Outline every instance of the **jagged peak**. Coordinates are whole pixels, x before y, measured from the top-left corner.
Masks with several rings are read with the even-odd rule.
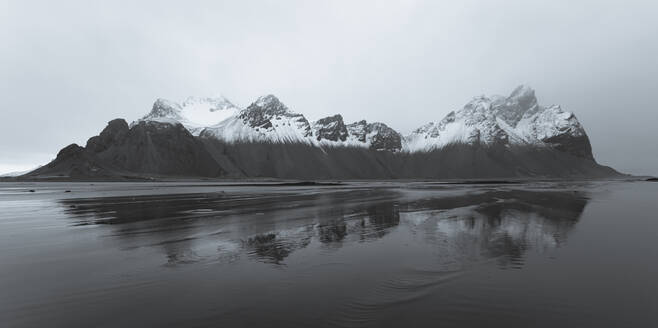
[[[87,149],[94,152],[99,152],[105,150],[112,143],[122,138],[127,134],[130,129],[129,125],[127,123],[124,119],[119,118],[109,121],[107,125],[98,136],[96,136],[89,138],[85,147]]]
[[[275,105],[282,105],[284,106],[278,98],[272,94],[268,94],[268,95],[261,96],[257,98],[257,100],[251,105],[255,105],[261,107],[265,107]]]
[[[142,121],[155,122],[170,124],[181,124],[194,135],[198,135],[204,128],[215,125],[240,112],[240,109],[226,98],[220,95],[213,97],[188,97],[183,103],[179,103],[162,98],[158,98],[155,102],[151,111],[146,115],[140,119],[131,123],[130,128]]]
[[[157,98],[155,102],[154,101],[154,106],[162,106],[177,107],[181,106],[179,104],[173,101],[163,98]]]
[[[567,132],[574,137],[584,133],[573,113],[564,112],[559,106],[543,107],[538,105],[534,89],[527,85],[523,84],[513,89],[508,96],[492,95],[482,95],[474,97],[460,109],[448,113],[443,119],[426,124],[413,131],[409,140],[414,139],[410,149],[436,147],[455,141],[482,143],[492,143],[505,139],[512,143],[537,143],[546,138],[537,138],[540,134],[548,136],[560,133],[560,128],[568,128]],[[158,99],[154,105],[154,112],[165,114],[165,118],[156,120],[164,122],[183,120],[184,125],[196,135],[199,126],[206,127],[211,126],[236,128],[231,122],[241,122],[246,128],[255,130],[252,139],[265,138],[265,133],[274,133],[272,138],[283,138],[287,140],[310,138],[323,140],[352,142],[354,140],[372,145],[376,135],[396,137],[400,134],[384,123],[362,120],[347,124],[340,113],[309,122],[302,114],[292,111],[273,94],[267,94],[259,97],[245,109],[226,113],[235,118],[223,124],[217,123],[210,125],[192,124],[198,122],[210,122],[211,120],[198,120],[187,112],[193,109],[208,114],[214,109],[235,106],[223,96],[203,98],[189,97],[181,105],[164,99]],[[241,130],[238,134],[242,136],[250,133]],[[221,136],[227,139],[226,133]]]
[[[440,147],[456,141],[471,143],[535,144],[546,145],[554,147],[567,147],[561,143],[572,138],[586,137],[586,133],[573,113],[565,111],[558,105],[543,107],[538,104],[534,89],[526,85],[520,85],[513,90],[508,97],[498,96],[483,96],[475,97],[461,109],[450,113],[437,123],[428,123],[413,131],[406,139],[408,148],[412,151],[419,149],[424,150]],[[554,140],[562,140],[558,146]],[[585,144],[587,142],[577,141],[575,143]],[[588,148],[584,147],[585,151],[579,153],[587,153]]]
[[[394,130],[391,128],[386,124],[382,122],[371,122],[373,123],[368,123],[368,126],[373,130],[387,129]]]
[[[260,97],[254,102],[241,112],[241,117],[254,115],[250,113],[258,113],[258,115],[274,116],[277,115],[293,114],[298,115],[293,112],[275,96],[271,94]]]
[[[56,158],[60,158],[70,156],[70,155],[84,151],[84,148],[75,143],[73,143],[61,149],[56,156]]]
[[[225,97],[220,95],[215,97],[197,97],[191,96],[181,103],[162,98],[158,98],[154,103],[151,112],[145,117],[146,119],[163,118],[181,119],[189,112],[191,112],[193,116],[202,116],[204,112],[215,112],[225,110],[235,110],[240,109]]]
[[[105,129],[111,128],[123,130],[128,130],[129,128],[128,124],[125,119],[121,118],[117,118],[110,121],[109,121]]]
[[[315,130],[316,140],[321,141],[323,139],[334,141],[345,141],[348,136],[348,131],[346,126],[344,123],[342,115],[338,114],[329,116],[319,119],[313,123],[313,127]]]
[[[390,127],[384,123],[380,122],[374,122],[366,124],[366,129],[369,136],[371,149],[380,150],[398,151],[402,149],[402,136],[395,130]]]
[[[469,102],[465,104],[463,108],[456,112],[465,112],[469,113],[475,111],[488,111],[491,107],[492,102],[491,98],[485,95],[481,95],[472,98]]]
[[[531,97],[535,97],[535,90],[529,86],[524,84],[522,84],[518,86],[511,92],[509,98],[518,98]]]
[[[413,131],[412,133],[416,134],[425,133],[429,131],[430,129],[434,127],[436,123],[434,122],[429,122],[421,126],[414,130]]]
[[[259,97],[256,101],[240,112],[237,116],[243,123],[256,130],[257,133],[261,134],[265,131],[280,131],[286,135],[285,139],[289,141],[298,138],[304,138],[312,136],[312,130],[310,124],[303,114],[299,114],[291,111],[276,97],[272,94]]]
[[[319,119],[314,123],[320,124],[324,124],[332,122],[338,122],[336,121],[342,122],[344,121],[342,115],[340,114],[337,114],[333,115],[325,117]]]
[[[162,98],[158,98],[154,103],[151,110],[150,115],[153,116],[161,117],[173,115],[177,115],[181,112],[181,107],[178,103]]]
[[[537,99],[535,94],[535,90],[526,85],[521,85],[514,89],[513,91],[507,99],[508,107],[518,106],[518,111],[525,112],[529,110],[535,109],[538,104]]]
[[[361,121],[356,121],[352,123],[348,124],[348,126],[365,126],[367,125],[367,121],[365,120],[359,120]]]

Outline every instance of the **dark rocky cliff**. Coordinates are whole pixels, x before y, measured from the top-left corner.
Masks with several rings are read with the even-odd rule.
[[[213,177],[220,176],[224,173],[206,149],[201,141],[193,136],[180,124],[175,125],[155,122],[141,122],[131,127],[122,119],[117,119],[108,123],[107,127],[97,136],[90,138],[84,148],[74,144],[63,149],[52,162],[26,175],[27,177],[34,176],[109,177],[155,175]]]
[[[403,179],[424,178],[430,179],[507,178],[515,177],[554,178],[597,178],[615,176],[620,174],[610,168],[598,164],[586,154],[575,154],[548,147],[453,144],[438,150],[411,153],[385,150],[377,150],[360,147],[317,147],[305,144],[256,142],[250,143],[226,143],[212,138],[194,137],[182,125],[152,122],[140,122],[130,127],[122,118],[110,122],[100,134],[89,139],[85,148],[74,144],[63,148],[52,162],[22,177],[25,178],[97,178],[160,177],[164,176],[230,178],[261,177],[296,179]],[[383,133],[382,148],[386,149],[400,141],[391,134]],[[381,131],[385,131],[385,127],[375,127]]]

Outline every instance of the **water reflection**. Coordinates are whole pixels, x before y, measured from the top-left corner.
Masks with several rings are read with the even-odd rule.
[[[329,222],[318,225],[318,230],[319,238],[320,242],[330,245],[339,245],[340,243],[348,234],[347,225],[344,219],[337,219]]]
[[[278,264],[282,264],[284,259],[290,255],[295,250],[308,246],[311,241],[312,233],[304,232],[296,236],[287,236],[275,233],[261,234],[248,238],[244,245],[249,255],[259,260],[270,263]]]
[[[344,190],[315,193],[270,193],[243,195],[230,195],[218,193],[76,199],[61,200],[60,204],[77,225],[102,224],[110,228],[110,236],[125,248],[160,247],[165,254],[167,264],[180,264],[204,261],[232,261],[243,257],[277,265],[284,264],[291,254],[316,242],[321,248],[340,249],[346,245],[377,241],[394,232],[413,232],[404,239],[422,236],[421,243],[435,247],[442,258],[458,261],[469,259],[496,259],[502,267],[517,268],[523,266],[523,259],[529,248],[541,251],[563,245],[570,230],[577,222],[588,201],[586,193],[575,191],[538,191],[519,189],[485,189],[447,196],[444,189],[440,192],[381,188],[383,189]]]
[[[532,248],[540,252],[561,246],[566,240],[567,234],[577,222],[589,200],[585,194],[577,192],[541,192],[513,190],[511,191],[497,191],[484,194],[487,198],[480,198],[480,204],[442,211],[436,218],[437,237],[442,243],[451,245],[453,249],[459,249],[462,254],[476,257],[495,258],[502,267],[519,268],[523,265],[524,253]]]

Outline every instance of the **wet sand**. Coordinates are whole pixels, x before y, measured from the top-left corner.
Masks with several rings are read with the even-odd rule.
[[[63,326],[70,327],[185,326],[258,327],[287,326],[296,327],[327,326],[347,327],[522,326],[544,327],[567,326],[658,326],[658,263],[657,183],[606,181],[457,184],[385,182],[352,182],[336,185],[192,182],[148,183],[0,182],[0,321],[11,327]]]

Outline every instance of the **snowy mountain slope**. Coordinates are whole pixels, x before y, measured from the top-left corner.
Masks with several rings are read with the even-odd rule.
[[[493,147],[463,144],[447,146],[435,151],[409,153],[385,151],[375,151],[362,147],[321,147],[299,143],[228,143],[212,138],[194,137],[183,125],[146,121],[139,122],[131,127],[122,119],[111,120],[100,134],[89,139],[85,147],[72,144],[60,150],[55,159],[46,165],[16,179],[109,180],[155,179],[171,177],[224,178],[272,178],[313,180],[324,179],[473,179],[521,177],[590,178],[619,176],[618,172],[608,167],[598,165],[595,161],[573,156],[564,152],[530,147]],[[368,123],[354,125],[368,128]]]
[[[345,124],[343,120],[342,115],[337,114],[332,116],[326,117],[313,122],[313,127],[314,135],[318,141],[325,140],[337,142],[345,142],[350,135]]]
[[[401,150],[401,135],[397,132],[383,123],[378,122],[370,123],[364,120],[349,124],[345,124],[341,115],[339,114],[328,117],[313,122],[313,134],[317,141],[317,144],[323,146],[343,146],[367,148],[375,150],[380,150],[397,151]]]
[[[382,123],[368,123],[364,120],[347,125],[340,114],[323,118],[310,123],[303,115],[292,111],[273,95],[268,95],[259,98],[247,108],[221,122],[202,131],[199,136],[215,138],[229,143],[243,142],[299,143],[322,147],[333,146],[347,146],[397,151],[401,149],[401,138],[399,133]]]
[[[399,133],[385,124],[380,122],[368,123],[364,120],[347,125],[347,128],[351,136],[362,143],[367,147],[371,149],[378,150],[398,151],[402,149],[402,142],[401,144],[402,137]]]
[[[152,108],[151,112],[137,121],[151,121],[163,123],[180,123],[188,129],[193,135],[197,135],[205,128],[217,124],[238,113],[240,109],[224,97],[220,96],[215,98],[204,98],[190,97],[180,104],[164,99],[157,99]]]
[[[199,135],[203,137],[213,137],[226,142],[269,142],[292,143],[303,143],[312,144],[312,130],[309,121],[301,114],[293,112],[273,95],[261,96],[253,103],[245,109],[212,126],[205,129]]]
[[[591,146],[583,128],[573,113],[564,111],[557,105],[543,107],[538,104],[534,90],[526,86],[519,86],[508,97],[496,96],[488,97],[484,96],[476,97],[459,110],[451,112],[443,119],[437,123],[432,122],[418,128],[404,139],[404,149],[409,152],[428,151],[441,148],[447,145],[456,143],[498,145],[530,145],[542,147],[549,146],[583,157],[591,157]]]
[[[174,124],[181,123],[194,135],[232,143],[239,142],[297,143],[321,147],[358,147],[379,150],[414,152],[432,151],[453,144],[484,145],[529,145],[539,147],[550,147],[582,157],[592,158],[590,145],[586,133],[574,114],[563,110],[557,105],[545,107],[539,105],[533,89],[523,85],[518,87],[508,96],[477,96],[459,110],[451,112],[438,122],[431,122],[420,127],[406,137],[381,122],[369,123],[364,120],[348,124],[338,114],[310,122],[304,115],[291,110],[273,95],[262,96],[246,108],[242,110],[223,97],[213,98],[189,98],[181,104],[161,99],[155,102],[150,113],[140,120]]]
[[[459,110],[451,112],[441,120],[423,125],[405,137],[385,124],[363,120],[347,124],[340,113],[313,121],[290,109],[273,95],[262,96],[242,111],[224,98],[190,98],[181,104],[161,99],[156,100],[150,113],[130,126],[122,119],[112,120],[99,135],[89,138],[85,147],[73,144],[63,148],[52,162],[21,177],[27,178],[64,179],[128,179],[158,176],[199,177],[267,177],[293,179],[453,178],[550,177],[609,177],[621,175],[613,169],[600,165],[593,158],[589,139],[575,115],[556,106],[540,106],[532,89],[521,85],[508,96],[476,97]]]

